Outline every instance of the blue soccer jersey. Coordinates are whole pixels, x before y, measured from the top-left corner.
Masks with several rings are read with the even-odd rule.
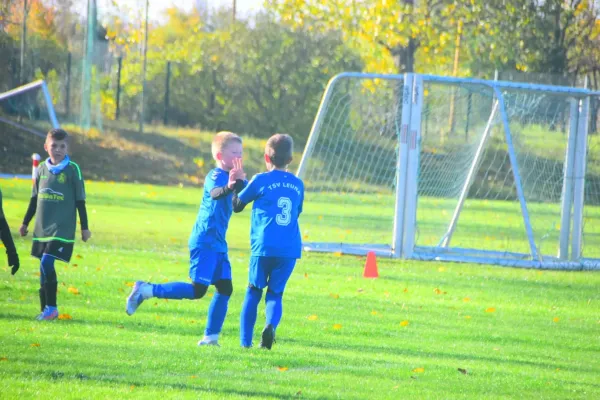
[[[301,258],[301,239],[298,218],[302,210],[304,195],[304,185],[302,181],[291,173],[279,170],[274,170],[269,172],[258,174],[251,180],[247,187],[238,194],[240,201],[246,204],[254,202],[252,211],[251,224],[251,256],[298,258]]]
[[[209,250],[217,252],[227,252],[226,233],[229,221],[232,214],[232,193],[215,201],[211,197],[211,190],[218,187],[222,187],[227,185],[229,180],[229,173],[219,168],[215,168],[206,175],[204,186],[202,202],[189,240],[189,248]]]

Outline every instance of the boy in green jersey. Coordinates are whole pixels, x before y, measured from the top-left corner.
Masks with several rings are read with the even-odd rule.
[[[22,237],[27,235],[29,223],[33,217],[37,213],[33,235],[32,255],[41,260],[40,271],[40,287],[39,292],[41,311],[37,320],[52,320],[58,318],[58,312],[56,300],[57,288],[57,279],[54,263],[55,259],[69,263],[72,254],[75,240],[76,222],[76,209],[79,213],[82,240],[86,242],[91,236],[88,226],[87,214],[85,204],[85,196],[84,181],[79,166],[70,159],[67,153],[68,147],[68,133],[61,129],[53,129],[48,132],[44,146],[49,155],[48,159],[39,166],[29,206],[19,231]]]

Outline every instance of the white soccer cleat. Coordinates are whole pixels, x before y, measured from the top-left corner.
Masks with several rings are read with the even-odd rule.
[[[206,338],[204,338],[198,342],[198,346],[213,346],[220,347],[220,345],[218,342],[218,340],[214,340],[204,337]]]
[[[137,309],[145,299],[142,293],[143,289],[147,289],[143,286],[150,285],[142,281],[136,281],[133,287],[132,291],[128,297],[126,303],[126,313],[130,316],[134,314]]]

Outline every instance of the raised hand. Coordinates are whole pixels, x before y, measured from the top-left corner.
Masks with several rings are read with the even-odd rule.
[[[243,163],[242,158],[237,158],[233,160],[233,162],[235,174],[236,179],[240,179],[244,180],[246,176],[246,175],[243,169]]]

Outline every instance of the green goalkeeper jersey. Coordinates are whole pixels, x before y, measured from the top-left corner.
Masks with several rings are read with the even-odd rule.
[[[76,202],[85,200],[85,191],[83,178],[79,166],[71,161],[61,172],[55,175],[50,172],[45,162],[39,165],[38,176],[32,192],[32,197],[38,196],[36,211],[36,217],[33,240],[46,242],[54,240],[69,243],[74,243],[76,227]]]

